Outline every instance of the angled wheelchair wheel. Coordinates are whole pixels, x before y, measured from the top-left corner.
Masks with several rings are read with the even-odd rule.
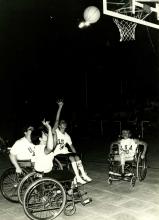
[[[24,195],[23,206],[25,214],[31,219],[36,220],[41,220],[39,219],[46,220],[51,220],[57,217],[63,210],[65,206],[66,202],[66,195],[65,191],[63,187],[58,181],[51,178],[42,178],[37,180],[28,187]]]
[[[64,214],[67,216],[72,216],[76,211],[76,206],[71,203],[69,203],[71,204],[67,203],[64,209]]]
[[[21,174],[17,174],[14,167],[11,167],[4,171],[2,175],[1,174],[0,183],[0,190],[4,198],[8,200],[9,201],[16,203],[19,202],[17,190],[18,188],[18,186],[22,178],[27,174],[27,170],[23,168],[23,173]]]
[[[18,198],[20,203],[22,204],[23,202],[24,194],[29,185],[35,181],[36,180],[40,178],[40,175],[34,171],[33,172],[29,172],[29,174],[24,177],[20,182],[18,188]],[[63,170],[63,167],[59,160],[56,158],[55,157],[53,162],[54,164],[53,169],[56,170]]]
[[[107,182],[110,186],[112,184],[112,180],[110,176],[107,181]]]
[[[18,198],[20,203],[23,204],[24,195],[26,190],[29,186],[29,185],[41,177],[43,177],[34,171],[30,173],[23,177],[18,186]]]
[[[136,181],[136,176],[132,176],[131,181],[130,179],[130,184],[131,188],[134,188]]]
[[[147,174],[147,163],[146,159],[147,158],[141,159],[141,154],[140,152],[137,160],[137,174],[139,181],[143,181],[145,178]]]
[[[53,169],[56,170],[63,170],[63,167],[60,161],[56,158],[54,158],[53,165]]]
[[[76,212],[76,208],[73,193],[71,196],[67,196],[67,200],[64,208],[64,214],[67,216],[71,216]]]

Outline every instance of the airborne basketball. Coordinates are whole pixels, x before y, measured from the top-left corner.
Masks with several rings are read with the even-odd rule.
[[[86,22],[90,23],[92,23],[90,24],[95,23],[99,20],[100,16],[100,12],[98,8],[94,6],[91,6],[87,7],[84,11],[83,16]]]

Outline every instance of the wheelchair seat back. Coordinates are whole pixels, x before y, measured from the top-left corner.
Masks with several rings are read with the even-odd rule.
[[[118,144],[114,144],[112,147],[111,151],[111,155],[119,155],[119,148]]]
[[[34,166],[33,165],[31,161],[32,160],[18,160],[18,163],[21,168],[26,168]]]

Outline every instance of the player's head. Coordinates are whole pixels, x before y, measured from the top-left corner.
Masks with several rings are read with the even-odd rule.
[[[28,139],[30,139],[30,136],[32,132],[34,129],[34,127],[33,126],[29,126],[27,125],[23,127],[24,136]]]
[[[61,133],[65,133],[66,127],[67,129],[67,124],[65,120],[61,120],[59,123],[59,131],[60,129]]]
[[[131,133],[130,130],[126,129],[123,129],[121,135],[122,138],[125,139],[130,138],[131,137]]]
[[[48,132],[46,127],[42,125],[42,126],[39,127],[34,129],[31,134],[31,140],[34,145],[37,145],[42,144],[46,145],[47,140],[48,136]]]

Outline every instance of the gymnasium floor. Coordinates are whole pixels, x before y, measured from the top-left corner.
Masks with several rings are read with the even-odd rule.
[[[142,182],[137,181],[135,186],[133,190],[131,188],[129,182],[115,182],[111,185],[107,184],[108,173],[106,156],[105,152],[105,148],[107,143],[96,140],[91,143],[89,139],[85,142],[88,147],[92,147],[92,150],[85,151],[83,159],[84,161],[85,167],[89,175],[94,180],[90,183],[85,185],[85,188],[89,196],[93,199],[92,203],[83,206],[80,204],[76,204],[77,212],[72,216],[66,216],[62,213],[57,219],[62,220],[66,219],[81,220],[92,220],[96,219],[105,220],[150,220],[158,220],[159,218],[159,160],[159,149],[157,149],[157,138],[153,142],[149,143],[151,146],[151,150],[149,150],[149,154],[148,171],[146,179]],[[14,204],[6,200],[0,194],[0,212],[1,220],[25,220],[29,219],[24,214],[22,206],[19,204]],[[0,174],[9,166],[8,160],[1,156],[0,165]]]

